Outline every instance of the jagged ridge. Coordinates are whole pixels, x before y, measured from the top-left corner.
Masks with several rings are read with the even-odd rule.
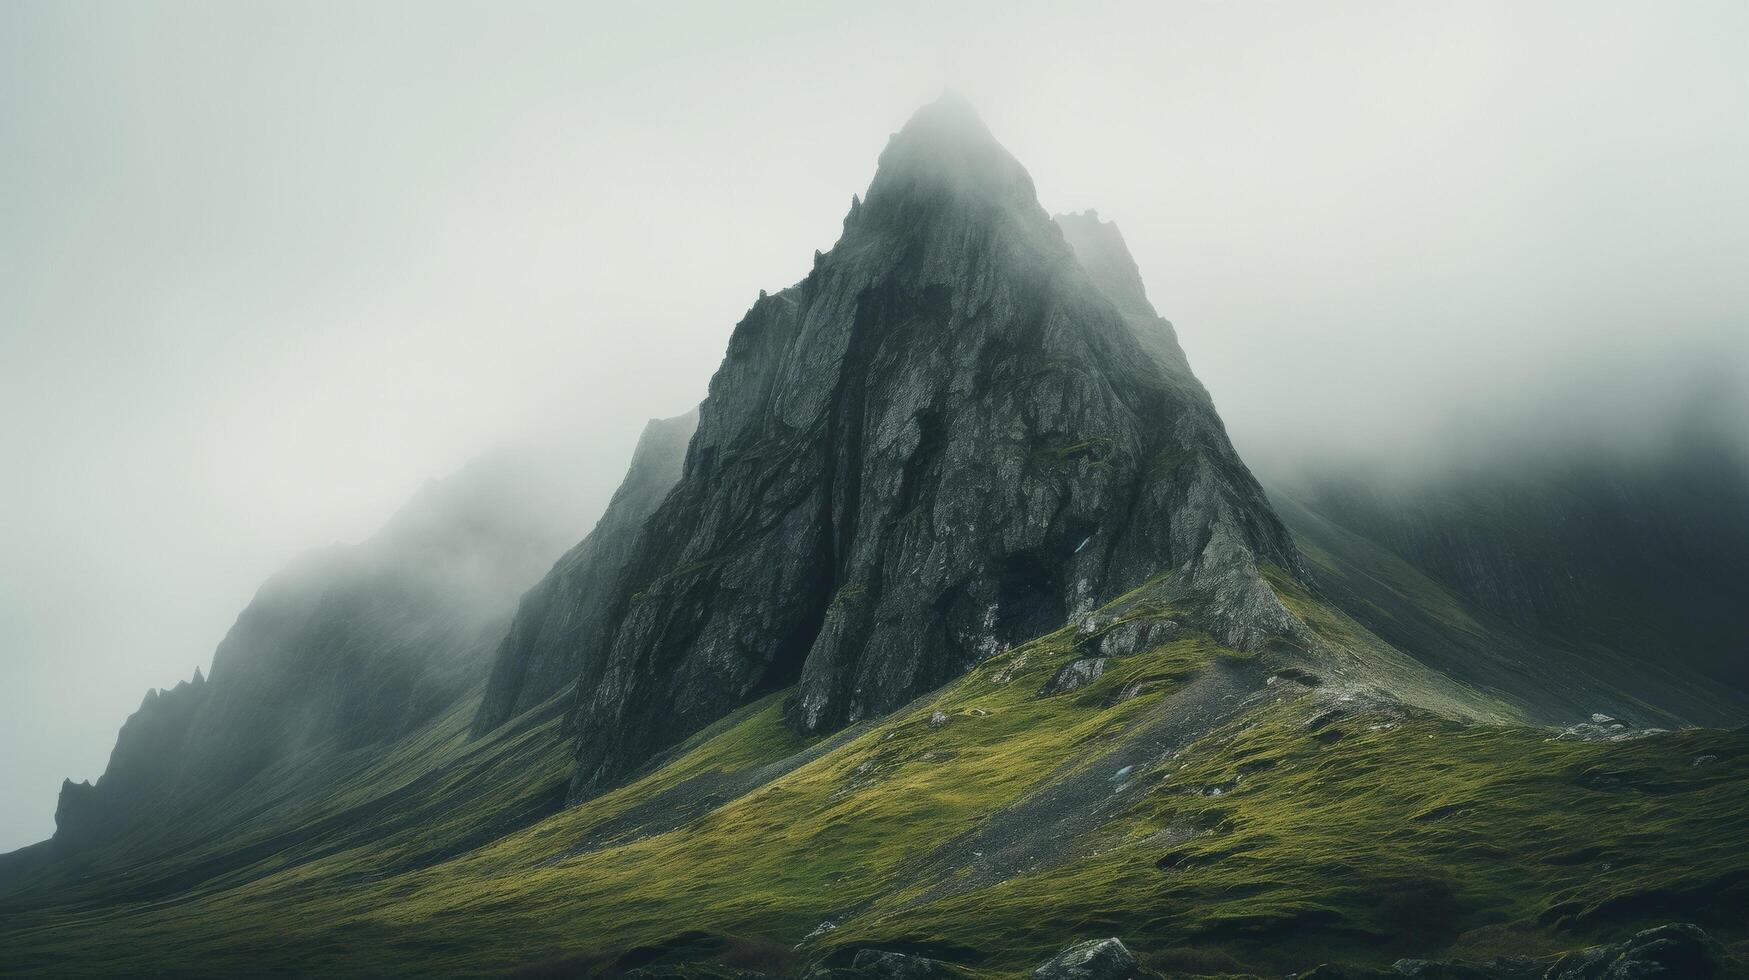
[[[645,522],[621,575],[591,573],[592,590],[544,582],[536,594],[570,622],[606,623],[598,647],[578,650],[576,796],[610,785],[658,750],[763,693],[797,683],[788,716],[800,731],[822,731],[890,710],[997,652],[1148,581],[1185,598],[1203,626],[1235,646],[1250,647],[1293,622],[1257,574],[1261,563],[1298,568],[1292,543],[1228,441],[1206,393],[1190,374],[1171,332],[1136,289],[1114,306],[1037,203],[1030,178],[962,101],[949,97],[920,111],[887,146],[865,200],[854,200],[840,239],[798,286],[761,298],[737,326],[704,402],[679,482]],[[535,644],[510,641],[499,660],[531,662],[544,656]]]
[[[488,665],[493,642],[503,635],[517,590],[557,551],[570,519],[555,520],[556,502],[545,497],[564,488],[551,463],[514,453],[479,460],[453,477],[429,483],[370,540],[355,546],[335,546],[305,555],[263,585],[214,653],[212,675],[149,694],[122,728],[105,771],[96,784],[64,782],[56,814],[55,846],[65,853],[126,833],[159,847],[219,809],[214,804],[272,766],[301,763],[404,737],[473,694]]]
[[[603,602],[576,603],[576,596],[597,596],[611,590],[631,556],[643,523],[679,478],[686,448],[698,423],[697,410],[680,416],[648,422],[636,447],[626,475],[595,528],[522,598],[515,617],[501,644],[472,731],[476,737],[571,687],[592,687],[600,675],[603,659],[589,654],[602,648],[611,608]]]

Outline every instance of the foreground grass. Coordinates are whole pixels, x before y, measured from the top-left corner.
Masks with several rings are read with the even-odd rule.
[[[634,783],[505,835],[492,828],[557,790],[567,758],[556,720],[481,745],[444,730],[292,814],[370,808],[373,788],[394,777],[396,804],[273,850],[194,888],[116,903],[95,882],[0,917],[0,965],[16,973],[491,974],[546,960],[592,970],[621,960],[724,959],[762,948],[771,964],[800,942],[797,961],[869,945],[927,950],[993,976],[1024,969],[1074,938],[1118,934],[1161,965],[1273,973],[1330,960],[1382,963],[1402,954],[1541,952],[1619,935],[1645,924],[1687,918],[1739,940],[1749,905],[1749,734],[1713,731],[1674,732],[1616,745],[1555,742],[1543,728],[1467,722],[1281,681],[1183,749],[1106,782],[1096,821],[1055,860],[984,882],[954,846],[993,817],[1094,764],[1130,734],[1178,708],[1172,695],[1217,670],[1269,670],[1194,633],[1112,664],[1094,684],[1067,694],[1038,698],[1042,683],[1093,639],[1065,629],[1008,653],[903,710],[822,743],[799,738],[782,725],[780,692],[703,731]],[[224,852],[212,842],[137,871],[166,872]],[[1313,616],[1313,626],[1353,645],[1352,623]],[[804,941],[825,920],[838,927]]]
[[[1404,718],[1364,710],[1319,725],[1323,702],[1307,697],[1263,709],[1163,767],[1124,817],[1107,827],[1095,854],[1081,860],[886,918],[844,942],[903,934],[910,942],[999,950],[990,965],[1016,969],[1070,938],[1118,934],[1145,952],[1164,953],[1189,946],[1213,951],[1249,972],[1281,972],[1331,960],[1383,963],[1400,956],[1433,952],[1474,957],[1566,949],[1657,921],[1691,920],[1740,938],[1749,897],[1749,859],[1740,844],[1749,828],[1749,735],[1714,731],[1675,733],[1614,745],[1555,742],[1527,729],[1466,726],[1432,717]]]

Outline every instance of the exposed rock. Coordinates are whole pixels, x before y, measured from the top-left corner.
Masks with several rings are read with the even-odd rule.
[[[1126,684],[1111,701],[1112,705],[1133,699],[1139,695],[1147,686],[1146,682],[1139,680]]]
[[[1399,960],[1388,970],[1327,964],[1299,975],[1299,980],[1483,980],[1686,980],[1702,980],[1723,975],[1728,956],[1722,945],[1692,924],[1672,924],[1641,932],[1624,943],[1599,946],[1558,956],[1537,959],[1501,958],[1477,963],[1412,959]]]
[[[686,450],[699,421],[696,409],[678,417],[648,421],[640,437],[625,476],[595,528],[523,596],[509,631],[499,646],[483,700],[474,719],[473,733],[478,736],[574,685],[589,689],[599,680],[614,609],[607,601],[630,559],[644,520],[656,509],[679,478]],[[591,601],[576,602],[578,595]]]
[[[1126,980],[1138,971],[1139,965],[1135,957],[1118,938],[1107,938],[1079,943],[1065,949],[1033,971],[1034,980]]]
[[[950,718],[944,711],[936,710],[929,716],[928,723],[931,728],[939,728],[944,726],[949,723]]]
[[[1108,661],[1106,657],[1096,657],[1079,659],[1064,665],[1045,683],[1038,693],[1039,698],[1062,694],[1082,688],[1102,676],[1105,671]]]
[[[1561,957],[1546,973],[1548,980],[1652,980],[1656,978],[1706,980],[1718,974],[1726,953],[1719,943],[1698,927],[1691,924],[1671,924],[1640,932],[1625,943],[1590,948]]]
[[[208,687],[197,669],[195,682],[181,682],[167,691],[148,690],[138,710],[124,722],[105,771],[97,783],[64,781],[57,803],[55,841],[58,849],[79,848],[100,839],[104,834],[142,816],[168,795],[169,784],[181,783],[183,766],[200,751],[190,744],[190,732],[207,701]]]
[[[1093,282],[1123,316],[1138,340],[1160,365],[1173,373],[1191,377],[1191,371],[1172,325],[1157,314],[1147,298],[1139,269],[1115,223],[1102,221],[1095,210],[1090,209],[1081,214],[1057,214],[1053,220]]]
[[[1554,737],[1554,741],[1611,742],[1629,741],[1664,733],[1665,729],[1655,728],[1633,728],[1612,720],[1608,723],[1583,722],[1565,727]]]
[[[1183,631],[1179,624],[1170,620],[1148,617],[1141,617],[1112,626],[1099,636],[1097,643],[1100,654],[1110,657],[1122,657],[1154,648],[1177,638]]]
[[[804,980],[950,980],[963,976],[962,972],[938,961],[922,956],[864,948],[856,953],[849,967],[815,967],[804,975]]]
[[[993,683],[1006,684],[1027,666],[1030,657],[1026,654],[1022,653],[1014,657],[1008,662],[991,673],[991,679]]]
[[[83,846],[98,836],[103,830],[106,822],[98,802],[95,788],[88,779],[75,784],[71,779],[65,779],[60,790],[54,816],[56,827],[54,838],[58,847],[75,848]]]
[[[586,591],[574,583],[545,599],[558,620],[603,624],[569,653],[579,669],[573,800],[610,786],[649,757],[762,693],[797,684],[787,717],[796,729],[818,733],[894,709],[1008,647],[1047,632],[1148,581],[1198,628],[1247,650],[1298,624],[1259,576],[1265,562],[1297,573],[1300,563],[1289,537],[1229,442],[1206,392],[1185,367],[1175,338],[1135,289],[1112,285],[1134,269],[1110,270],[1113,229],[1100,225],[1103,247],[1081,257],[1037,204],[1030,178],[964,104],[950,98],[921,110],[888,144],[868,193],[845,220],[843,235],[800,284],[759,300],[737,326],[705,402],[677,484],[644,523],[612,588]],[[525,657],[522,640],[509,642],[499,658]]]

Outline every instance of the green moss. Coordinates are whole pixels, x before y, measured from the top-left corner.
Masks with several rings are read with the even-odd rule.
[[[1052,443],[1036,447],[1032,453],[1033,467],[1050,472],[1075,464],[1084,462],[1090,465],[1101,466],[1109,465],[1108,458],[1116,445],[1111,438],[1104,437],[1094,437],[1070,443]]]
[[[266,845],[248,861],[186,889],[117,901],[113,880],[4,910],[0,933],[9,972],[67,975],[85,972],[256,972],[489,974],[540,961],[611,962],[618,952],[704,932],[675,947],[670,957],[793,946],[827,918],[840,925],[800,955],[899,942],[935,949],[994,977],[1025,969],[1075,937],[1117,934],[1148,955],[1193,948],[1214,961],[1275,973],[1334,958],[1379,963],[1407,954],[1529,952],[1571,947],[1654,921],[1697,917],[1729,938],[1741,937],[1749,858],[1740,851],[1749,811],[1749,734],[1691,730],[1616,745],[1554,742],[1539,728],[1472,724],[1359,700],[1314,724],[1334,696],[1284,688],[1166,760],[1141,766],[1066,859],[986,883],[942,861],[939,847],[1095,760],[1139,723],[1171,714],[1171,695],[1237,655],[1198,633],[1115,662],[1089,687],[1044,699],[1039,687],[1092,638],[1066,629],[1000,655],[904,709],[823,742],[798,737],[783,724],[780,691],[703,730],[626,787],[503,833],[562,786],[570,754],[556,717],[470,744],[460,717],[333,778],[323,794],[257,820],[242,841]],[[1360,671],[1411,671],[1368,643],[1365,632],[1277,577],[1284,598]],[[235,841],[216,841],[129,873],[163,876],[234,851]],[[308,838],[288,837],[320,815],[355,814]],[[1132,597],[1125,615],[1167,614]],[[1476,694],[1432,688],[1431,695],[1487,703]],[[942,870],[967,890],[938,887]]]
[[[1317,704],[1301,698],[1251,715],[1188,751],[1133,809],[1106,827],[1089,857],[921,907],[894,911],[873,924],[834,934],[834,942],[851,945],[899,935],[923,944],[1004,951],[994,965],[1017,969],[1075,936],[1118,933],[1143,951],[1189,945],[1219,951],[1262,972],[1300,969],[1331,958],[1381,963],[1402,955],[1449,951],[1477,957],[1568,948],[1612,927],[1710,915],[1714,929],[1740,925],[1749,860],[1737,845],[1749,816],[1749,735],[1713,731],[1669,734],[1617,745],[1553,742],[1537,731],[1361,713],[1311,733],[1305,723]],[[1629,773],[1610,790],[1592,789],[1598,771]],[[1691,760],[1710,753],[1720,760],[1697,768]],[[1318,736],[1333,729],[1344,737],[1329,743]],[[1686,906],[1667,897],[1692,893]]]

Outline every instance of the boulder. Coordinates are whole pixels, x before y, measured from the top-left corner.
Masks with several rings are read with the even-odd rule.
[[[1671,924],[1640,932],[1624,943],[1590,948],[1563,956],[1545,973],[1548,980],[1676,980],[1703,980],[1720,975],[1725,957],[1724,947],[1698,927],[1691,924]]]
[[[1063,666],[1043,686],[1038,693],[1038,697],[1047,697],[1070,692],[1086,686],[1103,675],[1108,662],[1104,657],[1077,659]]]
[[[849,966],[815,966],[804,975],[804,980],[954,980],[964,975],[960,971],[946,964],[923,956],[873,949],[865,949],[857,952]]]
[[[853,960],[852,969],[862,976],[884,980],[945,980],[956,975],[956,971],[944,964],[926,957],[879,950],[862,950],[857,953]]]
[[[1121,940],[1114,937],[1082,942],[1068,947],[1034,970],[1032,976],[1037,980],[1126,980],[1138,973],[1139,963]]]
[[[1139,618],[1115,625],[1105,631],[1097,640],[1098,651],[1104,656],[1113,657],[1130,655],[1157,647],[1177,637],[1183,631],[1178,623],[1164,619]]]

